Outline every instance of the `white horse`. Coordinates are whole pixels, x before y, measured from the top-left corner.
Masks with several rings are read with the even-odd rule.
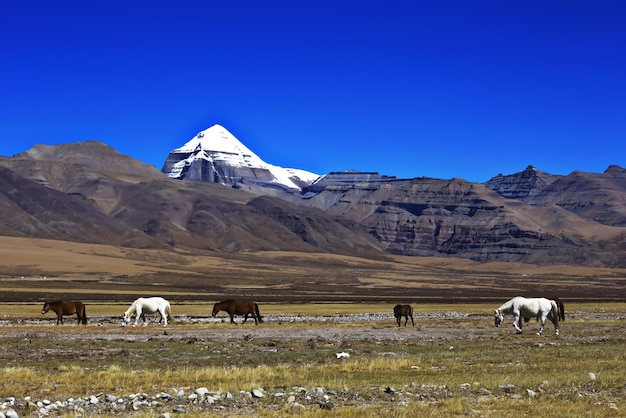
[[[133,314],[137,315],[133,326],[136,326],[140,318],[144,320],[144,326],[146,323],[145,314],[154,314],[159,313],[160,317],[159,324],[162,320],[164,324],[166,328],[168,319],[172,320],[170,304],[168,301],[161,297],[153,297],[145,298],[141,297],[136,299],[126,311],[123,316],[123,325],[125,326],[130,322]]]
[[[559,335],[558,320],[558,308],[555,301],[544,298],[526,298],[518,296],[510,300],[495,310],[494,316],[495,322],[495,326],[498,327],[502,324],[504,314],[510,314],[514,315],[514,320],[513,325],[516,329],[518,334],[522,334],[522,328],[521,317],[527,318],[536,317],[541,320],[541,327],[537,335],[541,335],[544,329],[546,317],[550,319],[554,325],[556,335]]]

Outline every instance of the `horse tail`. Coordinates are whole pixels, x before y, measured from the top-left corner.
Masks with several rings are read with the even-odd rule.
[[[555,302],[557,303],[559,312],[559,319],[562,321],[566,320],[565,319],[565,311],[563,302],[558,298],[557,298]]]
[[[261,323],[263,322],[262,318],[260,314],[259,308],[257,303],[254,303],[255,310],[257,318],[259,323]]]
[[[559,319],[559,310],[556,301],[552,300],[551,301],[551,314],[554,319],[553,320],[554,324],[558,323]]]
[[[168,320],[173,322],[173,320],[171,312],[171,307],[169,303],[168,303],[165,308],[165,312],[168,318]]]

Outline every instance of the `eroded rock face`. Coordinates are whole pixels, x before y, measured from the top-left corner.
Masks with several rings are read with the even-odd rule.
[[[553,262],[563,262],[581,264],[592,264],[609,260],[615,261],[610,254],[592,255],[588,252],[595,245],[586,238],[585,231],[588,223],[559,206],[538,207],[516,200],[507,199],[482,184],[471,183],[460,179],[445,180],[424,178],[401,182],[396,180],[392,182],[355,182],[348,186],[346,180],[334,185],[330,184],[321,191],[307,200],[307,204],[323,208],[330,213],[347,217],[360,222],[381,242],[386,250],[394,254],[421,256],[454,256],[468,258],[479,261],[512,261],[541,262],[549,259]]]
[[[541,171],[530,165],[524,171],[510,175],[506,175],[499,174],[486,182],[485,185],[505,198],[522,200],[525,201],[535,196],[540,193],[547,187],[562,176],[554,175]]]

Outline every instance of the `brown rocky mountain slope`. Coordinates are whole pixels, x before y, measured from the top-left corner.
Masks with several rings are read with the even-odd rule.
[[[383,255],[378,243],[360,226],[349,220],[334,217],[319,210],[296,206],[280,199],[258,196],[223,186],[205,182],[172,180],[154,168],[119,153],[102,143],[91,141],[84,143],[45,147],[39,146],[11,158],[0,159],[3,183],[0,198],[2,213],[1,230],[4,235],[53,238],[64,240],[157,248],[169,245],[191,249],[234,250],[281,250],[347,252]],[[270,206],[265,200],[274,200]]]
[[[396,254],[428,256],[443,255],[462,257],[482,261],[520,261],[543,264],[620,265],[626,229],[604,225],[583,218],[555,204],[532,205],[520,200],[506,198],[481,184],[471,183],[461,179],[446,180],[426,178],[417,178],[409,181],[394,180],[393,184],[374,181],[359,181],[349,184],[338,179],[333,186],[328,186],[306,200],[306,204],[321,208],[334,215],[347,217],[363,224],[380,240],[389,252]],[[334,173],[338,178],[343,173]]]
[[[11,158],[0,158],[0,208],[2,212],[0,235],[38,237],[149,248],[177,247],[189,249],[227,251],[278,250],[333,253],[384,257],[385,252],[404,255],[461,257],[479,261],[515,261],[540,264],[564,264],[613,267],[626,265],[626,243],[624,170],[614,166],[601,174],[575,172],[568,176],[537,175],[532,167],[514,178],[502,178],[484,185],[457,179],[446,180],[425,178],[403,179],[353,172],[329,173],[301,195],[283,194],[279,199],[273,190],[261,196],[258,190],[228,187],[204,181],[172,180],[152,167],[126,156],[99,142],[92,141],[51,147],[39,146]]]

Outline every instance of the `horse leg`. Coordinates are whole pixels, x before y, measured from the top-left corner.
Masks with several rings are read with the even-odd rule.
[[[234,317],[234,312],[228,312],[230,316],[230,323],[235,324]]]
[[[396,320],[398,325],[399,328],[401,324],[401,316],[396,316]]]
[[[558,324],[560,317],[560,312],[559,314],[557,311],[556,316],[553,314],[549,315],[550,320],[551,320],[554,325],[555,329],[555,335],[558,336],[559,334],[559,328]]]
[[[414,326],[414,322],[412,314],[410,314],[410,317],[412,322],[412,326]]]
[[[541,321],[541,325],[540,329],[538,333],[538,335],[542,335],[545,325],[545,321],[546,317],[544,316],[543,315],[540,319]]]
[[[403,316],[405,316],[405,322],[404,326],[406,327],[406,326],[408,322],[408,314]]]
[[[519,315],[515,315],[513,325],[517,331],[517,334],[521,334],[523,331],[521,327],[519,326],[520,320],[521,319]]]
[[[165,310],[161,310],[163,311],[160,311],[161,317],[161,321],[162,319],[164,323],[164,327],[168,326],[167,325],[167,316],[165,312]]]
[[[554,320],[553,319],[553,323],[555,327],[555,335],[557,336],[559,335],[558,318]]]

